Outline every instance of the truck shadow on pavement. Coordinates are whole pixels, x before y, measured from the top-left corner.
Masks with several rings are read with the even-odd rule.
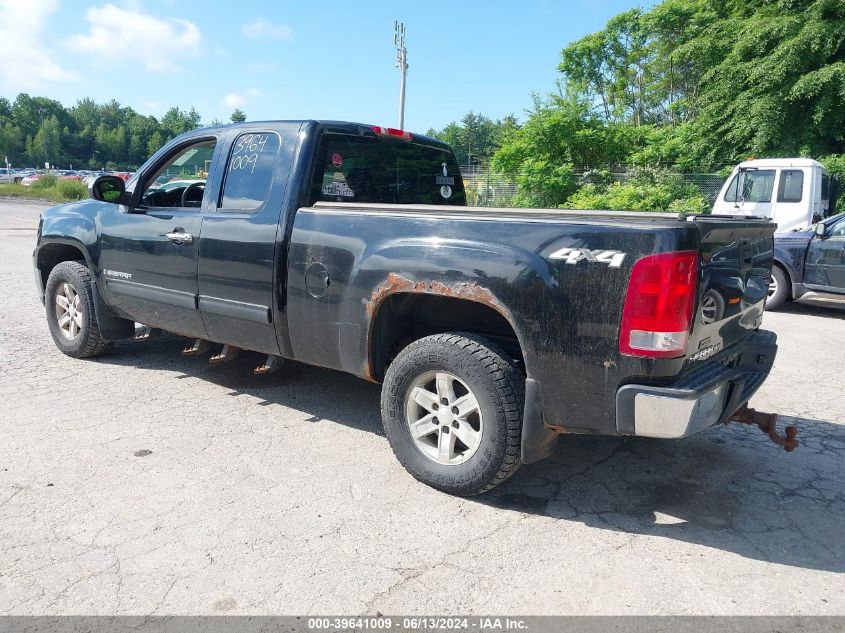
[[[845,548],[842,543],[845,518],[845,425],[831,422],[783,417],[781,425],[797,423],[801,445],[794,453],[786,453],[755,428],[737,424],[716,428],[682,440],[561,435],[555,454],[540,463],[525,465],[509,480],[489,493],[459,503],[477,503],[527,515],[536,515],[558,519],[562,530],[570,520],[603,530],[671,539],[711,547],[752,559],[817,570],[845,573]],[[246,353],[224,367],[211,367],[201,358],[184,358],[177,352],[184,340],[166,334],[160,339],[141,345],[119,345],[114,353],[98,358],[96,362],[178,372],[177,378],[197,378],[231,389],[230,396],[248,395],[258,399],[258,406],[283,405],[310,415],[305,422],[339,424],[383,436],[379,407],[380,387],[345,374],[289,362],[275,375],[256,377],[251,374],[261,356]]]
[[[845,549],[842,545],[845,521],[845,476],[842,455],[845,450],[845,425],[783,416],[781,424],[798,424],[801,445],[794,453],[785,453],[755,428],[738,425],[710,429],[698,435],[681,440],[576,436],[561,436],[555,455],[537,464],[525,465],[513,478],[478,501],[496,507],[568,521],[576,521],[592,527],[631,534],[666,538],[728,551],[747,558],[798,567],[842,573],[845,569]]]

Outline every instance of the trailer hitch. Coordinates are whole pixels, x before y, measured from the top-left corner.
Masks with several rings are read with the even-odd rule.
[[[772,442],[782,447],[788,452],[792,452],[799,446],[799,442],[796,438],[798,431],[797,426],[791,425],[785,428],[785,435],[780,435],[777,430],[777,422],[778,418],[777,414],[761,412],[743,405],[740,409],[729,418],[728,422],[733,421],[745,424],[753,425],[757,425],[760,430],[767,434]]]

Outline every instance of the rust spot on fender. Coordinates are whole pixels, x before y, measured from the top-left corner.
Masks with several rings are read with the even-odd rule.
[[[365,302],[366,313],[370,319],[370,334],[367,340],[372,340],[372,329],[375,315],[384,299],[393,294],[400,293],[408,293],[425,294],[462,299],[481,303],[494,309],[512,325],[511,315],[491,291],[475,282],[461,282],[449,285],[439,281],[414,281],[396,273],[389,273],[386,280],[373,291],[369,300]],[[362,370],[363,377],[369,381],[377,383],[381,382],[374,374],[370,364],[370,354],[368,350],[367,358],[364,362]]]
[[[426,294],[464,299],[478,302],[493,308],[510,321],[509,315],[500,302],[490,290],[479,285],[475,282],[461,282],[449,285],[439,281],[413,281],[396,273],[389,273],[386,281],[377,287],[372,294],[370,300],[366,302],[365,307],[368,316],[372,317],[384,299],[393,294],[403,292]]]

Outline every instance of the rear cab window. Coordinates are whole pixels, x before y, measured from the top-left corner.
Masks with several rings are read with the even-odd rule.
[[[311,183],[310,204],[320,201],[335,202],[447,205],[466,205],[466,199],[460,172],[453,154],[448,148],[414,141],[375,137],[327,133],[322,137],[318,150],[314,174]]]

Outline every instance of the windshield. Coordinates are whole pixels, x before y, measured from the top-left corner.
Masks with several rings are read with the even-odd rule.
[[[725,194],[725,201],[732,202],[771,202],[776,170],[755,170],[743,169],[735,175]]]

